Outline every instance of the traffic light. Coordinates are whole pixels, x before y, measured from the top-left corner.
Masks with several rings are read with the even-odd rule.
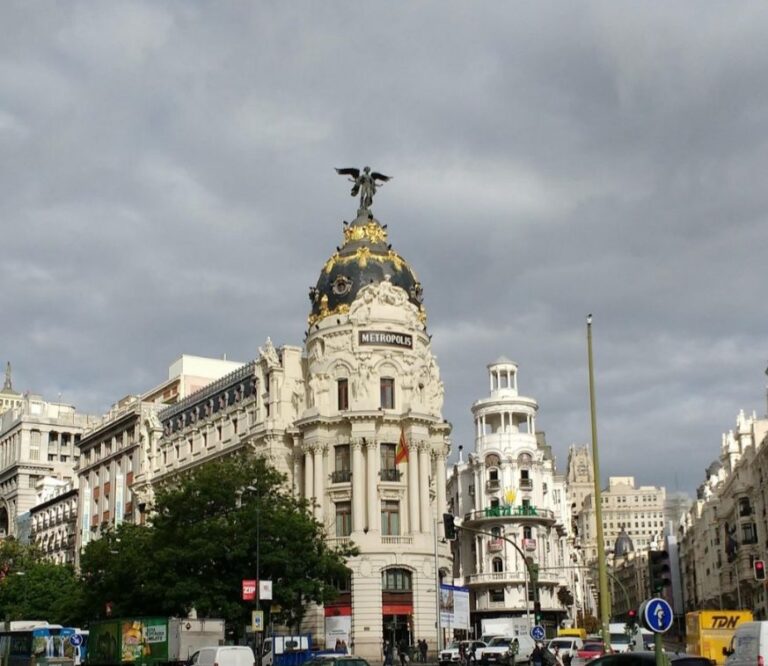
[[[455,518],[453,514],[448,513],[444,513],[443,516],[444,529],[444,533],[445,539],[450,540],[457,540],[457,532],[455,524]]]
[[[634,609],[630,609],[627,613],[627,619],[626,623],[630,628],[634,628],[637,623],[637,611]]]
[[[542,616],[541,603],[538,601],[534,601],[534,625],[542,625]]]
[[[766,580],[766,575],[765,564],[764,560],[758,559],[753,562],[754,574],[755,580],[762,581]]]
[[[649,563],[649,578],[651,595],[657,596],[661,594],[663,590],[671,585],[669,557],[667,551],[649,551],[648,557]]]

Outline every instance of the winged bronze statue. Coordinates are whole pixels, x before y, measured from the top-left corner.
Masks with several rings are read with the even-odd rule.
[[[356,168],[336,168],[337,174],[349,176],[349,180],[354,184],[351,190],[351,196],[355,196],[360,195],[360,209],[368,209],[371,205],[378,186],[390,180],[392,178],[378,172],[371,172],[370,167],[366,166],[362,171]]]

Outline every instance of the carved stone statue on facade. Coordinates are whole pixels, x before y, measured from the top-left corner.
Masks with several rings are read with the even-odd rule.
[[[266,341],[263,347],[259,347],[259,353],[261,358],[265,360],[268,368],[276,367],[280,365],[279,357],[270,337],[267,337]]]
[[[360,195],[360,210],[369,209],[372,204],[373,198],[377,190],[377,186],[392,179],[390,177],[378,172],[371,172],[370,167],[366,166],[362,171],[356,168],[336,168],[337,174],[349,176],[349,180],[354,184],[351,190],[351,196],[355,196]],[[381,180],[381,184],[376,182]]]

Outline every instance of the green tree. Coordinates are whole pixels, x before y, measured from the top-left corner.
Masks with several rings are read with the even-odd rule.
[[[80,564],[83,586],[82,601],[87,617],[92,619],[103,618],[110,614],[115,617],[151,613],[156,602],[150,595],[157,592],[152,585],[147,585],[153,574],[152,554],[154,546],[152,530],[146,526],[122,523],[118,528],[106,531],[99,539],[90,542],[82,553]],[[107,614],[108,604],[111,610]]]
[[[140,613],[185,614],[194,607],[201,616],[222,617],[237,628],[247,621],[252,607],[241,600],[241,581],[246,577],[273,580],[274,601],[283,608],[283,621],[297,627],[302,621],[307,603],[330,601],[337,592],[332,582],[346,576],[345,557],[356,553],[351,548],[340,553],[327,547],[322,526],[310,516],[306,503],[290,494],[285,477],[259,457],[239,455],[205,464],[178,476],[158,488],[149,526],[126,526],[88,545],[80,563],[87,586],[90,607],[103,616],[105,602],[111,602],[113,615]]]
[[[81,623],[84,617],[83,610],[82,586],[72,567],[67,565],[58,565],[42,560],[40,553],[35,546],[28,546],[7,538],[0,546],[0,616],[3,620],[36,619],[43,619],[53,623],[72,625]]]
[[[560,602],[562,606],[572,606],[574,603],[574,598],[572,593],[567,586],[559,586],[557,593],[557,597]]]

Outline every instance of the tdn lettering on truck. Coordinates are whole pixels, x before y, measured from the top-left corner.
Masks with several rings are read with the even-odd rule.
[[[717,615],[712,616],[711,624],[713,629],[731,629],[735,628],[739,620],[739,616]]]

